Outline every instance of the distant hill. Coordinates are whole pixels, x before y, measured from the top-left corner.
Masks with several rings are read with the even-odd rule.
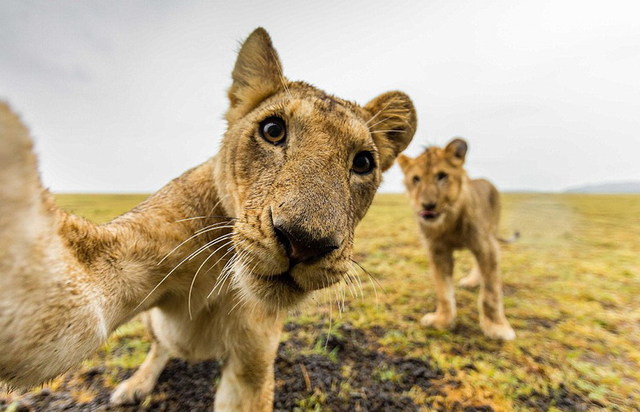
[[[593,184],[575,187],[565,190],[566,193],[609,193],[613,194],[624,193],[640,193],[640,181],[624,181],[620,182],[614,182],[598,184]]]

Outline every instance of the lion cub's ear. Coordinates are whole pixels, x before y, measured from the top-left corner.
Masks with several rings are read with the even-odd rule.
[[[466,141],[460,138],[455,138],[446,146],[445,150],[449,163],[455,166],[460,166],[464,163],[466,154],[468,149],[468,145]]]
[[[397,162],[404,174],[407,170],[410,165],[412,159],[405,155],[401,154],[397,157]]]
[[[283,76],[279,59],[276,51],[273,46],[269,35],[265,29],[257,28],[249,36],[241,46],[232,74],[233,83],[228,92],[230,106],[226,114],[226,119],[231,123],[245,115],[265,99],[283,88],[286,81]]]
[[[404,93],[397,91],[391,91],[383,94],[375,98],[364,107],[371,117],[368,120],[368,125],[373,138],[378,148],[380,154],[381,168],[384,171],[391,167],[396,157],[408,146],[412,139],[416,129],[417,123],[417,118],[414,106],[410,98]]]

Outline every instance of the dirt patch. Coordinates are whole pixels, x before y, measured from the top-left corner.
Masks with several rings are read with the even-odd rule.
[[[395,410],[410,411],[419,409],[406,393],[415,385],[429,395],[437,395],[441,392],[431,383],[443,377],[442,371],[430,361],[421,359],[394,357],[380,352],[376,341],[362,331],[346,325],[337,330],[341,337],[321,335],[314,344],[328,353],[335,354],[335,360],[319,354],[291,356],[293,346],[288,342],[281,345],[276,363],[276,384],[277,388],[274,405],[276,410],[288,411],[307,401],[309,407],[320,405],[335,410]]]
[[[421,407],[436,411],[494,411],[490,405],[466,404],[461,402],[443,403],[447,390],[459,385],[455,370],[443,371],[432,359],[390,355],[381,350],[378,340],[383,331],[375,326],[365,330],[343,325],[329,335],[322,334],[314,340],[312,331],[323,327],[319,325],[300,326],[289,322],[285,328],[290,338],[280,344],[275,365],[276,387],[273,407],[277,411],[290,411],[296,408],[311,410],[319,407],[324,410],[375,411],[418,411]],[[109,406],[108,401],[111,390],[105,379],[118,382],[130,376],[135,370],[94,368],[84,372],[66,375],[56,391],[46,389],[3,400],[0,396],[0,411],[12,403],[16,411],[169,411],[185,410],[192,411],[211,411],[215,396],[215,388],[220,377],[220,366],[214,361],[192,364],[179,360],[171,360],[162,373],[152,395],[141,404],[115,408]],[[537,392],[519,400],[524,406],[538,410],[545,410],[552,405],[562,410],[582,411],[588,408],[589,402],[561,387],[556,390],[550,389],[548,396]],[[476,367],[469,363],[461,369],[473,371]],[[419,404],[415,403],[415,393],[421,394]]]
[[[174,359],[170,361],[161,375],[152,395],[141,405],[133,405],[125,407],[110,407],[108,403],[111,390],[105,386],[104,377],[105,369],[101,367],[91,369],[87,372],[77,375],[67,375],[58,391],[52,391],[46,388],[38,392],[33,392],[24,396],[18,401],[17,410],[22,412],[33,411],[75,411],[80,412],[103,411],[137,411],[141,410],[158,411],[200,411],[211,410],[214,397],[214,378],[221,376],[218,364],[212,361],[190,364],[181,360]],[[95,395],[89,402],[79,402],[77,395],[82,392]],[[129,370],[118,373],[118,382],[127,378],[135,371]],[[0,399],[0,410],[5,406]]]

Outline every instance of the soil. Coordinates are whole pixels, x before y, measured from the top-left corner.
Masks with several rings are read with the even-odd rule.
[[[456,370],[449,370],[446,375],[432,360],[390,355],[380,350],[377,340],[378,328],[363,330],[346,325],[341,326],[336,334],[322,335],[314,342],[307,342],[304,337],[313,326],[302,327],[292,323],[285,326],[291,338],[280,344],[275,366],[275,386],[274,411],[290,411],[301,405],[303,410],[320,404],[323,410],[342,411],[416,411],[420,409],[406,393],[416,386],[428,397],[441,398],[448,388],[461,384],[455,380]],[[212,361],[192,364],[179,360],[172,360],[162,373],[152,395],[143,404],[117,408],[109,406],[108,401],[111,389],[104,385],[104,367],[97,367],[81,374],[68,374],[57,392],[47,389],[22,395],[12,406],[18,411],[210,411],[215,397],[215,387],[220,375],[220,365]],[[588,409],[588,404],[581,396],[569,392],[562,386],[556,391],[550,391],[549,395],[535,393],[521,401],[521,406],[535,410],[547,410],[550,406],[569,411],[580,411]],[[420,405],[435,411],[494,411],[490,405],[450,404],[445,407],[439,400]],[[73,394],[79,387],[95,396],[85,403],[77,403]],[[380,370],[394,370],[393,378],[385,379],[380,376]],[[126,379],[134,370],[120,370],[118,380]],[[8,400],[0,399],[0,411],[8,406]],[[475,370],[474,365],[468,364],[462,369]],[[324,349],[313,352],[314,347]]]

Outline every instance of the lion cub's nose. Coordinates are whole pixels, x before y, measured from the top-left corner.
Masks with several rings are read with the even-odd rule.
[[[292,266],[301,262],[307,262],[318,259],[339,248],[341,242],[336,239],[328,238],[315,239],[311,234],[298,228],[290,227],[286,227],[281,224],[274,224],[274,230],[279,241],[283,245],[290,260]]]
[[[435,210],[435,209],[437,205],[435,202],[430,202],[428,203],[422,203],[422,206],[424,210],[431,211]]]

